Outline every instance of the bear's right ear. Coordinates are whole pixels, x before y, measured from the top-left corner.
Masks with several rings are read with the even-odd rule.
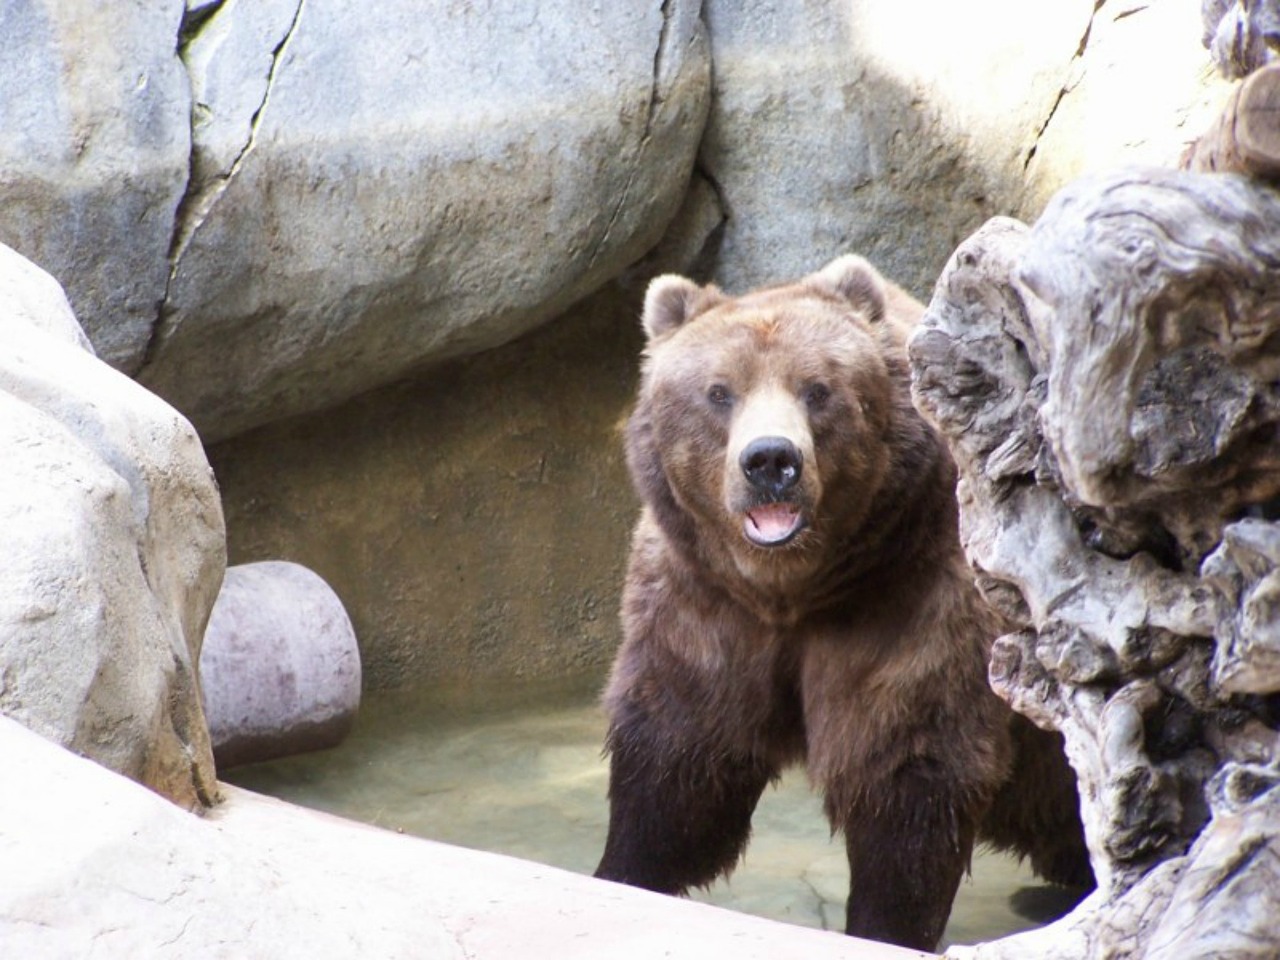
[[[886,293],[885,282],[881,274],[863,257],[855,255],[844,255],[834,260],[821,270],[809,276],[805,281],[809,286],[839,297],[865,313],[867,319],[874,323],[880,321],[886,313]]]
[[[652,341],[678,328],[703,311],[724,299],[723,295],[715,286],[701,287],[692,281],[678,275],[662,275],[652,280],[647,289],[643,308],[642,323],[648,339]]]

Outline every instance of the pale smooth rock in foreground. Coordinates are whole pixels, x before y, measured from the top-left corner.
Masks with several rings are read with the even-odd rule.
[[[37,732],[134,779],[187,807],[210,803],[214,788],[213,762],[196,686],[195,666],[201,637],[226,564],[223,517],[213,476],[194,430],[175,410],[89,353],[55,281],[0,247],[0,450],[0,527],[4,532],[5,561],[0,566],[0,711]]]
[[[0,718],[0,753],[24,776],[0,778],[0,940],[11,957],[190,960],[279,960],[359,957],[368,960],[572,960],[733,957],[737,960],[909,960],[927,955],[777,923],[612,884],[519,860],[420,840],[333,818],[226,786],[227,800],[202,820]]]
[[[1020,629],[995,643],[990,673],[994,689],[1039,725],[1061,731],[1080,784],[1082,819],[1100,889],[1071,914],[1047,928],[954,954],[991,960],[1274,957],[1280,949],[1274,921],[1280,877],[1280,634],[1275,612],[1280,559],[1280,463],[1275,444],[1280,413],[1280,194],[1239,177],[1152,170],[1117,173],[1079,181],[1056,196],[1032,230],[1013,220],[993,220],[957,248],[910,346],[916,402],[947,436],[960,471],[961,538],[986,594]]]
[[[361,661],[354,630],[339,598],[321,577],[301,565],[275,560],[229,567],[211,614],[200,657],[200,682],[217,768],[335,746],[349,733],[359,708],[361,689]]]
[[[94,349],[77,320],[62,287],[53,277],[11,248],[0,243],[0,301],[6,322],[27,324],[92,355]]]

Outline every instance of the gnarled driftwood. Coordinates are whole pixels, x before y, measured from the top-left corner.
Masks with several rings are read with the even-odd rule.
[[[1100,889],[1057,925],[974,949],[978,958],[1263,957],[1280,948],[1280,719],[1280,526],[1271,519],[1280,487],[1280,193],[1243,177],[1152,170],[1081,180],[1058,195],[1032,230],[1013,220],[992,220],[955,251],[911,346],[916,402],[947,436],[959,465],[963,539],[985,593],[1022,628],[996,642],[990,676],[998,691],[1037,723],[1062,731],[1081,786],[1082,813]]]

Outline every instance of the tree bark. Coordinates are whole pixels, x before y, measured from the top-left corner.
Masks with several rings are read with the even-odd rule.
[[[1197,172],[1234,172],[1265,179],[1280,180],[1280,64],[1272,64],[1250,75],[1234,92],[1222,114],[1212,127],[1191,146],[1184,156],[1182,167]]]
[[[1067,917],[1048,928],[952,954],[990,960],[1260,957],[1280,953],[1280,844],[1280,568],[1280,458],[1280,192],[1244,177],[1153,171],[1080,180],[1058,195],[1032,230],[1007,218],[989,222],[953,254],[911,345],[915,402],[948,438],[960,472],[961,537],[984,592],[1021,629],[996,641],[990,673],[996,691],[1040,726],[1061,730],[1079,780],[1083,822],[1100,889]]]

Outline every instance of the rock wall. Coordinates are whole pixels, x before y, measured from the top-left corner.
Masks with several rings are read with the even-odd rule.
[[[950,253],[964,237],[995,213],[1034,218],[1052,193],[1075,176],[1119,162],[1172,162],[1225,96],[1225,85],[1209,72],[1196,5],[1177,0],[1138,4],[1116,0],[1062,0],[1040,5],[1010,0],[915,4],[908,16],[894,0],[776,4],[707,0],[704,5],[714,64],[712,105],[698,169],[716,184],[728,215],[711,267],[713,277],[734,290],[796,276],[841,253],[857,250],[925,300]]]
[[[635,297],[651,274],[682,270],[733,290],[802,273],[837,254],[856,249],[923,298],[957,243],[993,213],[1031,217],[1068,177],[1119,160],[1176,157],[1204,104],[1223,91],[1210,76],[1194,8],[1183,0],[923,3],[906,19],[897,0],[785,3],[671,0],[587,8],[560,0],[437,5],[429,17],[405,0],[368,6],[345,0],[146,0],[123,10],[72,11],[63,0],[42,0],[0,10],[0,124],[12,132],[0,149],[0,236],[60,276],[100,354],[179,407],[214,448],[236,562],[294,558],[322,572],[353,614],[375,687],[474,670],[532,673],[609,660],[618,586],[633,503],[609,428],[627,404],[638,352]],[[457,359],[507,343],[542,324],[560,345],[473,363]],[[524,489],[515,480],[545,460],[573,464],[573,479]],[[589,563],[540,566],[539,553],[570,556],[575,540]]]
[[[613,287],[591,299],[552,326],[490,353],[444,365],[424,379],[374,392],[327,414],[275,424],[209,450],[225,492],[231,559],[237,563],[276,557],[300,562],[320,574],[342,599],[360,638],[365,684],[373,688],[489,677],[551,676],[606,668],[616,641],[616,611],[634,505],[624,467],[618,427],[632,394],[640,338],[638,323],[618,329],[619,317],[639,316],[634,298]]]
[[[615,642],[618,589],[633,506],[612,427],[629,402],[638,350],[636,297],[647,277],[662,270],[687,271],[733,289],[800,273],[836,253],[859,249],[924,296],[959,240],[994,212],[1016,212],[1035,202],[1025,183],[1057,185],[1080,165],[1126,156],[1176,156],[1186,138],[1175,121],[1216,88],[1209,82],[1183,85],[1207,60],[1193,15],[1167,0],[1131,12],[1082,0],[1044,9],[1006,0],[931,6],[931,28],[906,31],[896,3],[729,6],[710,0],[701,7],[714,65],[710,109],[688,193],[659,247],[586,306],[569,312],[532,343],[558,341],[555,348],[508,347],[491,358],[430,371],[408,386],[376,392],[337,409],[218,443],[211,452],[226,498],[233,561],[291,557],[319,571],[337,590],[356,622],[371,687],[472,673],[533,674],[606,663]],[[1052,149],[1074,167],[1037,165],[1044,138],[1096,103],[1077,103],[1081,77],[1094,73],[1123,120],[1069,150],[1066,135]],[[1185,26],[1137,88],[1169,90],[1157,111],[1114,87],[1137,82],[1110,65],[1137,56],[1147,23],[1184,20]],[[520,481],[542,462],[566,465],[535,484]],[[1099,36],[1111,38],[1100,55],[1092,45]]]
[[[733,289],[796,275],[841,252],[860,250],[923,297],[955,244],[992,213],[1034,214],[1061,183],[1103,162],[1176,156],[1182,125],[1218,88],[1208,81],[1194,10],[1183,1],[1062,0],[1043,9],[1013,0],[929,4],[907,25],[895,0],[787,5],[692,0],[610,5],[587,11],[564,0],[447,5],[426,16],[409,0],[366,6],[346,0],[155,0],[86,12],[61,0],[38,0],[4,10],[0,124],[11,133],[0,148],[0,238],[60,278],[101,357],[143,381],[189,416],[208,442],[344,400],[449,357],[489,349],[555,317],[653,248],[685,196],[697,154],[694,193],[712,191],[721,229],[703,270]]]
[[[1017,206],[1004,211],[1029,222],[1037,218],[1057,189],[1081,176],[1124,164],[1175,166],[1181,151],[1214,119],[1231,86],[1215,73],[1208,51],[1203,47],[1199,3],[1169,0],[1140,3],[1129,0],[1098,0],[1079,34],[1079,46],[1061,76],[1061,86],[1024,160],[1025,185]]]
[[[946,268],[911,348],[917,402],[947,436],[960,468],[961,536],[987,596],[1022,628],[996,642],[990,677],[998,692],[1041,726],[1062,731],[1080,782],[1083,821],[1100,889],[1072,914],[1046,929],[976,949],[980,958],[1262,957],[1275,955],[1280,886],[1280,637],[1274,604],[1280,543],[1275,507],[1280,493],[1278,360],[1280,321],[1280,192],[1244,177],[1151,170],[1085,178],[1059,193],[1032,230],[1013,220],[994,219],[961,245]]]
[[[930,4],[920,14],[928,25],[904,23],[902,4],[890,2],[775,4],[707,0],[705,8],[715,68],[712,106],[698,168],[717,185],[729,215],[712,264],[713,277],[733,291],[795,277],[842,253],[856,250],[923,298],[955,245],[992,213],[1016,209],[1021,191],[1023,162],[1053,104],[1092,8],[1092,0],[1033,5],[993,0],[972,4]]]
[[[602,5],[588,11],[562,0],[436,5],[429,14],[409,0],[370,5],[341,0],[268,0],[264,2],[157,0],[82,15],[77,4],[41,0],[4,11],[5,53],[0,58],[0,125],[12,131],[0,153],[0,237],[62,279],[100,354],[178,406],[209,441],[285,416],[326,406],[404,376],[425,363],[494,346],[552,318],[642,256],[658,240],[683,198],[707,109],[709,58],[696,0]]]

